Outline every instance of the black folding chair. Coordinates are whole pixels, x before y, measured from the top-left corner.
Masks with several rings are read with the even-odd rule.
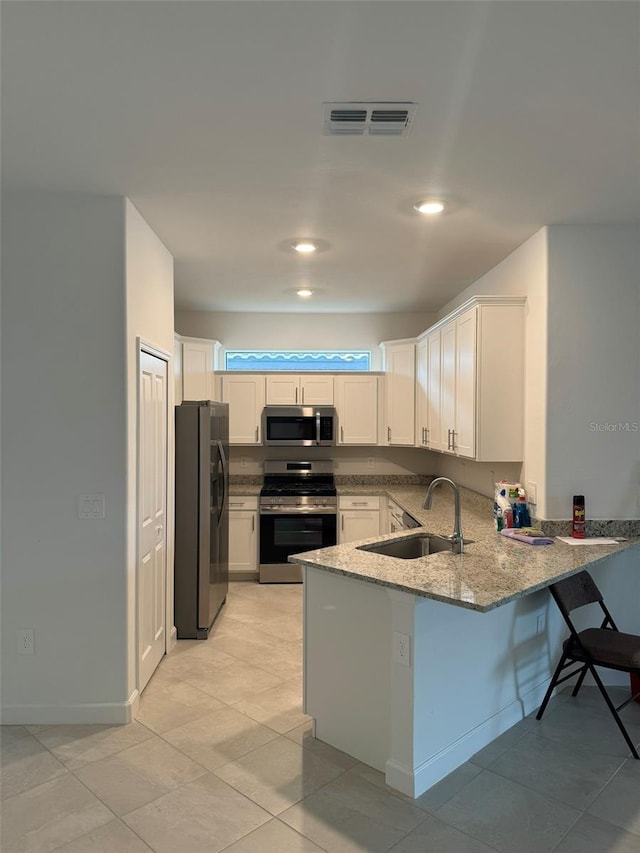
[[[570,636],[563,644],[563,653],[554,673],[536,718],[541,719],[554,689],[557,685],[579,674],[572,696],[577,696],[588,671],[592,675],[634,758],[640,759],[638,752],[627,732],[618,712],[640,695],[640,691],[616,707],[611,700],[596,669],[600,667],[631,673],[640,676],[640,635],[628,634],[619,631],[604,602],[603,597],[589,573],[585,570],[551,585],[550,590],[570,631]],[[598,603],[605,615],[600,628],[589,628],[578,632],[572,622],[570,616],[571,611],[591,603]],[[579,662],[579,668],[560,677],[562,671]]]

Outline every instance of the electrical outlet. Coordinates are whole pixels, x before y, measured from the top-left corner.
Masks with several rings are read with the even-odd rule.
[[[78,506],[78,517],[81,519],[105,519],[105,494],[97,493],[95,494],[83,494],[79,495]]]
[[[31,655],[34,654],[34,633],[33,629],[19,629],[19,635],[18,654],[27,654]]]
[[[410,665],[410,636],[399,632],[393,632],[393,649],[392,658],[393,662],[409,667]]]
[[[368,457],[368,467],[372,469],[375,468],[375,458],[373,457]]]
[[[541,613],[537,615],[536,630],[537,635],[541,635],[545,633],[546,627],[546,613]]]
[[[526,488],[527,495],[527,499],[530,504],[537,505],[537,486],[536,482],[532,481],[527,481]]]
[[[242,468],[246,468],[248,463],[248,461],[247,457],[242,456],[240,460],[240,467]]]

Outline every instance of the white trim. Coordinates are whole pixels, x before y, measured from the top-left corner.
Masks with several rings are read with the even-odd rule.
[[[471,297],[444,317],[417,336],[417,341],[437,330],[473,307],[483,305],[516,306],[525,305],[527,300],[526,296],[504,295],[480,295]]]
[[[229,579],[230,582],[241,581],[255,581],[259,580],[259,571],[251,569],[234,570],[230,572]]]
[[[137,336],[136,340],[138,359],[138,367],[139,365],[139,355],[140,351],[144,351],[151,355],[169,363],[173,359],[173,354],[162,348],[160,348],[148,342],[139,336]]]
[[[538,685],[475,727],[413,769],[390,758],[385,764],[386,784],[411,797],[418,797],[514,725],[538,707],[541,703],[548,685],[548,678],[542,683]]]
[[[136,688],[127,702],[117,703],[55,705],[13,705],[3,706],[0,712],[0,721],[2,725],[48,725],[71,724],[126,724],[131,722],[137,714],[139,701],[139,694]]]
[[[176,646],[177,642],[177,629],[173,625],[168,633],[168,646],[166,651],[168,655],[172,649]]]

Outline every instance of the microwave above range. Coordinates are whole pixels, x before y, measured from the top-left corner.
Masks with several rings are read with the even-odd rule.
[[[268,406],[263,409],[262,424],[263,444],[271,446],[333,446],[336,442],[336,412],[333,407],[321,406],[293,406],[289,407],[275,406]]]

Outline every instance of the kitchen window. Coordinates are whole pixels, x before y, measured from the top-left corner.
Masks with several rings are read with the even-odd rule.
[[[292,351],[278,350],[259,351],[253,350],[230,350],[225,353],[225,370],[260,371],[290,371],[294,372],[323,371],[335,372],[342,371],[371,371],[371,353],[367,351],[322,351],[300,350]]]

